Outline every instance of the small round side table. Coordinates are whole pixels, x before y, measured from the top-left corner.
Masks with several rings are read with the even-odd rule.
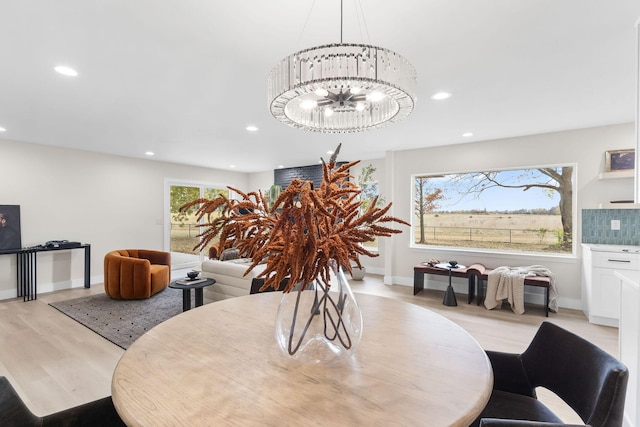
[[[214,279],[206,278],[208,279],[197,279],[192,282],[196,283],[189,283],[190,279],[182,279],[174,281],[169,284],[169,288],[179,289],[183,289],[183,312],[191,309],[191,290],[195,289],[195,307],[203,306],[203,288],[217,283]]]

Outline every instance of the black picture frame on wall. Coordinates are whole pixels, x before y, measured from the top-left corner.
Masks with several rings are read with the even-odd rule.
[[[0,251],[5,250],[19,249],[22,247],[21,238],[20,205],[0,205]]]

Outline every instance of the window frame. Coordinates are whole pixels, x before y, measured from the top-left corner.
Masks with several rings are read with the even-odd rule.
[[[466,170],[414,173],[410,176],[410,213],[411,233],[408,233],[410,249],[434,251],[442,251],[460,253],[481,253],[487,255],[499,255],[519,257],[523,256],[541,258],[568,258],[575,259],[577,255],[577,244],[580,234],[579,227],[577,202],[578,185],[577,181],[578,173],[578,165],[574,162],[562,162],[542,165],[532,165],[501,167],[491,167]],[[416,223],[418,217],[415,212],[416,194],[416,181],[417,177],[431,176],[436,177],[440,176],[470,174],[475,173],[513,171],[549,168],[561,168],[564,167],[572,167],[572,175],[571,179],[572,187],[572,205],[571,209],[572,219],[571,251],[563,252],[519,251],[506,248],[494,249],[488,248],[465,246],[422,244],[415,241]]]

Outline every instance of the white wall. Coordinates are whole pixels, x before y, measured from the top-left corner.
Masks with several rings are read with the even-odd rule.
[[[186,180],[219,185],[231,185],[247,191],[268,188],[273,182],[273,171],[253,174],[238,173],[65,149],[0,140],[0,150],[3,166],[0,170],[0,204],[16,204],[21,206],[23,246],[30,246],[56,238],[92,243],[92,283],[102,283],[104,253],[117,248],[140,247],[163,249],[165,226],[163,193],[165,179]],[[577,163],[576,243],[580,242],[580,217],[582,208],[597,208],[599,203],[619,199],[634,199],[633,179],[599,180],[597,175],[604,169],[604,151],[635,147],[634,124],[620,125],[458,145],[386,153],[385,159],[365,160],[351,172],[357,178],[361,165],[374,164],[381,191],[387,202],[393,202],[391,214],[409,220],[412,210],[411,175],[421,173],[475,171],[482,169],[526,167],[554,163]],[[361,259],[370,272],[384,274],[386,283],[411,286],[413,282],[413,266],[430,258],[446,259],[455,258],[461,263],[482,262],[489,266],[542,264],[553,270],[558,279],[561,306],[580,309],[581,290],[580,247],[575,257],[563,258],[511,254],[505,255],[456,250],[411,248],[408,226],[403,234],[381,240],[380,257]],[[82,250],[38,254],[38,282],[40,291],[82,285],[83,271]],[[4,255],[0,257],[0,299],[15,297],[16,256]],[[440,277],[429,277],[427,284],[444,290],[445,283]],[[466,292],[466,283],[457,280],[454,284],[457,292]]]
[[[159,162],[145,159],[137,159],[0,140],[2,167],[0,171],[0,204],[20,204],[21,216],[22,246],[33,246],[55,238],[92,244],[91,269],[92,283],[103,283],[103,254],[115,249],[134,248],[163,249],[166,220],[164,216],[164,179],[188,180],[219,185],[233,185],[242,190],[248,190],[248,174],[238,173]],[[83,286],[83,250],[38,254],[38,291],[43,292],[72,286]],[[16,255],[1,255],[0,260],[0,299],[16,297]]]
[[[599,180],[598,176],[604,167],[604,151],[634,147],[634,124],[619,125],[466,144],[387,153],[387,176],[391,175],[386,185],[391,184],[395,215],[409,221],[411,209],[412,174],[429,173],[444,173],[538,166],[556,163],[577,163],[577,203],[574,221],[576,244],[581,240],[581,208],[597,208],[599,203],[613,200],[633,199],[634,192],[633,179]],[[555,273],[560,295],[560,306],[581,309],[581,276],[579,243],[575,257],[563,257],[505,254],[491,254],[467,250],[421,249],[410,247],[411,234],[407,227],[405,232],[392,238],[388,247],[393,248],[385,263],[385,283],[413,285],[413,266],[430,258],[445,260],[454,259],[466,266],[474,262],[481,262],[490,267],[505,265],[515,266],[538,264],[544,265]],[[430,275],[427,282],[434,284],[436,288],[444,289],[445,280]],[[457,292],[466,292],[467,284],[458,278],[453,284]],[[528,299],[542,301],[540,295],[533,290],[534,295],[530,295]]]
[[[264,191],[269,189],[273,185],[274,181],[274,170],[269,170],[264,172],[258,173],[253,173],[249,175],[248,183],[248,187],[249,191],[253,191],[262,190]]]

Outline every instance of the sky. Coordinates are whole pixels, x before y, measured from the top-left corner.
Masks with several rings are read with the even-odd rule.
[[[478,194],[463,194],[469,186],[471,181],[467,180],[464,184],[456,183],[449,179],[454,175],[445,175],[443,178],[430,178],[430,184],[435,188],[441,188],[446,198],[439,202],[439,208],[434,211],[478,210],[497,211],[513,211],[523,209],[529,209],[542,208],[547,209],[558,206],[560,198],[558,192],[546,192],[538,188],[532,188],[526,191],[522,189],[509,189],[497,187],[487,189]],[[541,174],[536,169],[529,169],[530,174],[524,175],[523,170],[503,171],[499,173],[500,182],[516,185],[534,182],[546,182],[549,178]]]

